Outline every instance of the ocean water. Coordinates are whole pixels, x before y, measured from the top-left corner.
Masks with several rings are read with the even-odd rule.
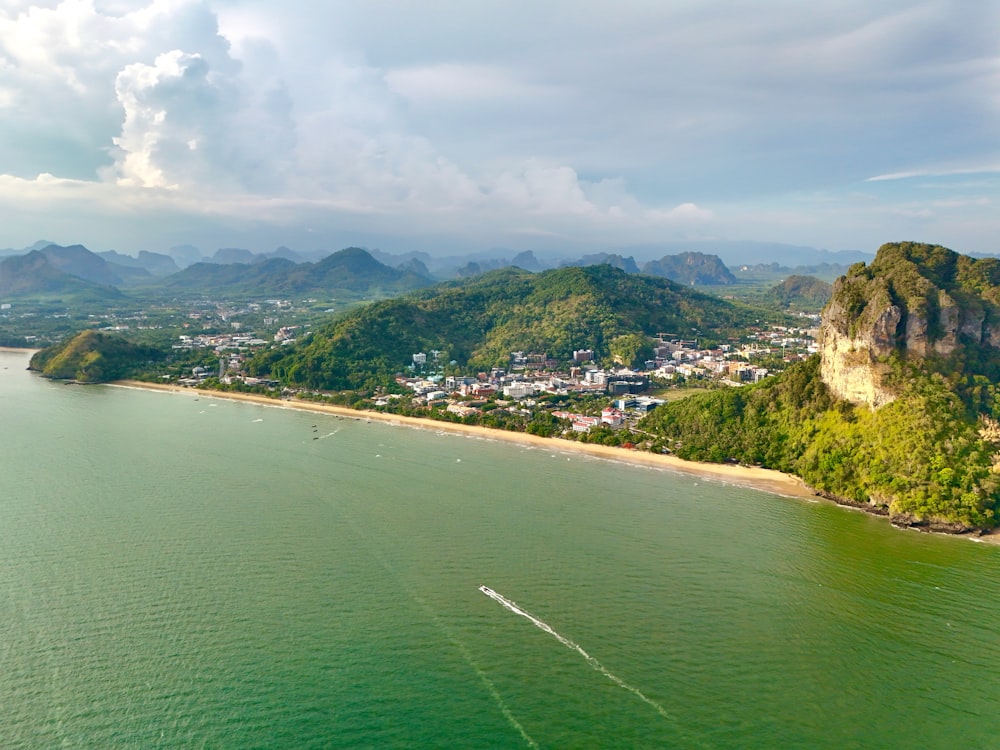
[[[26,354],[0,352],[0,747],[7,748],[493,748],[973,748],[1000,747],[994,720],[1000,685],[1000,547],[892,529],[885,521],[833,506],[781,497],[698,478],[550,450],[202,397],[50,383],[25,372]]]

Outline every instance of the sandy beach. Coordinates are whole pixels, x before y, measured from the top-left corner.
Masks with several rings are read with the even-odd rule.
[[[279,400],[252,394],[216,391],[138,381],[120,381],[110,385],[193,395],[200,397],[227,399],[334,415],[367,421],[377,421],[440,432],[447,432],[517,443],[558,452],[570,452],[641,465],[662,468],[754,488],[780,495],[804,498],[816,498],[815,493],[799,478],[774,470],[726,464],[711,464],[686,461],[673,456],[552,438],[540,437],[524,433],[369,411],[294,399]]]

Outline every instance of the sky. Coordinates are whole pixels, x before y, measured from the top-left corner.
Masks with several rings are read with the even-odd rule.
[[[775,242],[872,252],[885,241],[935,242],[963,252],[1000,252],[1000,4],[993,0],[899,1],[563,0],[294,0],[1,0],[0,5],[0,247],[24,247],[40,239],[132,253],[183,244],[268,251],[280,245],[306,251],[357,246],[446,254],[495,248],[593,251],[699,240]]]

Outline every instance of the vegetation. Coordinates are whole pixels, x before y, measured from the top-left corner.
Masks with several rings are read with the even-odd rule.
[[[795,473],[818,490],[843,501],[880,510],[902,523],[964,529],[993,527],[1000,513],[1000,428],[1000,355],[991,333],[1000,326],[1000,261],[991,258],[976,260],[932,244],[896,243],[883,246],[871,265],[857,264],[835,286],[823,325],[872,343],[872,351],[859,358],[860,366],[878,370],[881,383],[895,399],[875,409],[837,399],[822,380],[819,356],[757,386],[712,392],[662,406],[641,424],[683,458],[707,461],[736,461]]]
[[[896,401],[875,410],[834,399],[820,378],[818,355],[757,386],[716,391],[663,405],[645,419],[639,427],[662,437],[678,456],[692,460],[719,462],[732,461],[771,468],[798,475],[817,490],[853,504],[870,505],[905,523],[951,524],[971,529],[995,526],[1000,477],[994,470],[994,446],[979,435],[979,425],[950,383],[940,375],[928,377],[911,369]]]
[[[568,267],[535,274],[515,268],[502,269],[467,280],[447,282],[425,290],[351,310],[327,326],[316,329],[308,341],[291,349],[271,350],[248,363],[251,374],[272,376],[292,385],[329,390],[368,388],[387,383],[410,363],[413,352],[437,353],[438,363],[451,363],[466,371],[508,365],[511,351],[536,352],[566,363],[575,349],[591,349],[599,359],[613,354],[630,363],[650,353],[650,337],[662,332],[691,337],[709,334],[732,338],[761,320],[762,312],[692,291],[667,280],[634,275],[606,266]]]
[[[791,275],[771,288],[765,298],[783,309],[797,309],[807,311],[819,311],[829,301],[832,291],[832,285],[813,276]]]
[[[31,359],[29,369],[38,371],[45,377],[70,380],[85,383],[105,382],[129,377],[139,368],[147,366],[149,362],[164,357],[160,348],[135,345],[121,337],[90,330],[82,332],[64,342],[39,351]]]

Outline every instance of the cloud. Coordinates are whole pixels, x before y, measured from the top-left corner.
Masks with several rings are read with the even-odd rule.
[[[474,64],[459,65],[453,63],[393,69],[386,71],[385,79],[391,91],[411,101],[426,105],[438,105],[452,103],[480,106],[485,102],[502,103],[519,102],[557,95],[560,91],[555,87],[549,87],[523,80],[514,72],[503,67]]]
[[[112,139],[117,148],[115,170],[119,184],[132,187],[208,188],[234,190],[278,190],[287,170],[295,137],[290,117],[290,102],[281,83],[252,90],[242,77],[214,71],[202,55],[174,50],[158,55],[152,65],[134,63],[125,67],[116,77],[115,92],[125,114],[120,135]]]
[[[8,0],[0,12],[0,194],[35,216],[89,200],[108,217],[146,213],[151,228],[218,220],[226,225],[341,227],[405,239],[417,232],[492,245],[507,231],[584,242],[655,240],[669,234],[754,232],[759,239],[783,239],[768,232],[804,233],[786,239],[828,245],[849,236],[850,219],[829,207],[855,205],[850,195],[863,188],[915,215],[943,199],[939,191],[891,197],[888,185],[904,190],[907,178],[997,171],[996,135],[1000,110],[1000,9],[995,4],[846,0],[835,7],[776,4],[745,6],[717,0],[677,3],[487,0],[475,3],[302,0],[289,10],[266,0]],[[959,196],[968,212],[996,193],[988,184],[981,195]],[[12,215],[7,229],[46,234]]]
[[[946,177],[960,175],[966,175],[1000,173],[1000,164],[976,167],[941,169],[928,169],[905,171],[874,176],[867,178],[865,182],[881,182],[930,177]]]

